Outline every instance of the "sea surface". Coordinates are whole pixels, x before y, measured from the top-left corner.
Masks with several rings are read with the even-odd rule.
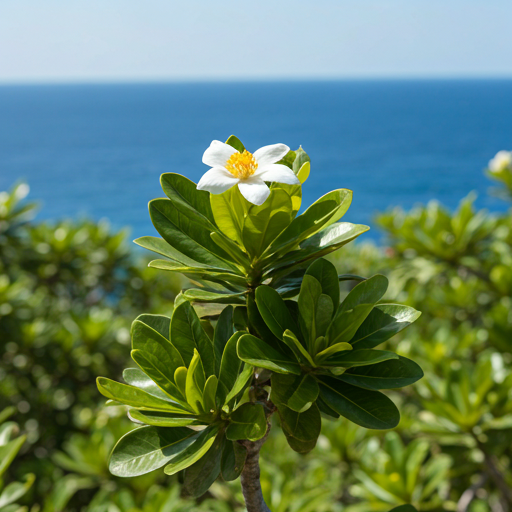
[[[312,171],[303,191],[303,207],[334,188],[349,188],[354,191],[353,204],[343,220],[368,224],[374,228],[365,238],[380,238],[373,221],[375,213],[397,205],[407,208],[435,199],[454,210],[462,198],[472,191],[478,193],[477,206],[497,211],[505,208],[503,202],[487,195],[490,182],[482,173],[488,161],[499,149],[512,149],[512,80],[476,80],[470,81],[413,80],[409,81],[368,81],[215,83],[0,86],[0,190],[6,190],[19,180],[25,180],[31,187],[30,198],[41,202],[39,219],[88,218],[108,218],[115,228],[129,226],[134,237],[155,233],[147,212],[147,201],[163,195],[159,185],[159,174],[178,171],[196,182],[208,168],[200,161],[203,153],[213,139],[225,140],[231,134],[237,135],[250,151],[271,143],[282,142],[294,149],[302,145],[312,159]]]

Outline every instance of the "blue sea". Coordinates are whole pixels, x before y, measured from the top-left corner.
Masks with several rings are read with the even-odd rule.
[[[86,216],[94,219],[107,218],[115,228],[129,226],[134,237],[154,233],[147,211],[147,201],[163,195],[159,185],[159,174],[178,171],[196,182],[207,169],[201,162],[202,154],[213,139],[225,140],[231,134],[237,135],[250,151],[275,142],[285,143],[293,149],[302,145],[312,159],[312,172],[304,188],[303,207],[334,188],[351,188],[354,192],[353,203],[344,220],[372,225],[375,213],[397,205],[408,208],[435,198],[453,210],[462,198],[472,191],[478,192],[477,206],[502,211],[506,206],[486,193],[491,184],[482,172],[488,161],[499,149],[512,149],[512,80],[480,80],[466,81],[410,80],[406,81],[368,81],[215,83],[0,86],[0,190],[6,190],[19,180],[26,180],[31,188],[30,198],[41,202],[40,219],[76,218]],[[379,238],[375,228],[368,237]]]

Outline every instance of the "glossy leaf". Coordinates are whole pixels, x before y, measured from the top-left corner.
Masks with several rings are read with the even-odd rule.
[[[216,225],[222,233],[234,241],[243,246],[242,238],[243,220],[245,215],[250,207],[250,203],[248,203],[239,191],[237,185],[221,194],[210,194],[210,200]]]
[[[228,394],[225,399],[225,403],[228,404],[233,399],[240,393],[241,393],[249,382],[253,375],[254,369],[252,365],[246,363],[242,371],[238,376],[231,390]]]
[[[390,351],[367,349],[360,349],[362,350],[343,351],[331,356],[321,363],[326,366],[338,366],[347,368],[370,365],[393,359],[398,360],[398,355]]]
[[[166,401],[175,402],[170,396],[159,388],[151,378],[138,368],[128,368],[123,371],[123,380],[128,384],[142,390],[155,397]]]
[[[245,334],[239,339],[237,347],[238,358],[254,366],[265,368],[280,373],[290,373],[300,375],[301,371],[298,362],[286,357],[286,356],[269,345],[262,340],[249,334]]]
[[[309,275],[315,278],[321,286],[322,294],[328,295],[331,299],[332,303],[336,308],[339,303],[340,297],[338,274],[335,266],[327,260],[321,258],[312,263],[307,269],[305,275]]]
[[[372,311],[357,331],[350,343],[358,348],[362,348],[371,349],[386,341],[415,321],[422,313],[410,307],[396,304],[378,304]]]
[[[148,410],[166,411],[186,414],[188,411],[177,404],[163,400],[151,395],[145,391],[132,386],[119,383],[103,377],[97,377],[97,387],[101,394],[108,398],[139,409]]]
[[[319,377],[320,395],[327,405],[337,413],[345,417],[351,421],[363,427],[373,429],[388,429],[393,428],[398,425],[400,418],[398,410],[391,400],[381,393],[356,387],[341,381],[333,377],[326,377]]]
[[[356,386],[372,390],[400,388],[414,383],[423,377],[423,372],[417,363],[399,355],[399,358],[372,365],[353,368],[350,369],[338,377],[338,379]]]
[[[206,381],[203,393],[203,398],[202,402],[206,412],[215,412],[217,408],[216,405],[216,396],[218,384],[218,380],[215,375],[211,375]]]
[[[207,303],[230,304],[245,304],[245,298],[246,292],[232,293],[222,293],[208,290],[198,289],[188,289],[183,292],[183,297],[188,301],[192,302]]]
[[[283,340],[285,344],[289,347],[294,354],[297,360],[298,361],[311,366],[314,367],[316,366],[311,356],[310,355],[292,331],[286,330],[283,335]]]
[[[192,465],[193,464],[207,453],[210,448],[213,444],[219,430],[218,425],[212,425],[200,433],[191,444],[172,459],[170,463],[165,466],[164,471],[167,475],[172,475]]]
[[[199,425],[202,423],[197,420],[197,416],[153,411],[144,411],[132,409],[128,413],[128,415],[132,421],[143,423],[147,425],[162,427],[173,427],[193,425]]]
[[[267,424],[264,409],[261,404],[249,403],[245,403],[236,409],[230,416],[230,423],[226,430],[226,438],[231,441],[246,440],[255,441],[262,438],[265,434],[267,429]]]
[[[215,328],[213,339],[215,366],[215,374],[219,377],[221,362],[226,345],[234,333],[233,319],[234,309],[232,306],[228,306],[223,310],[218,319]]]
[[[114,476],[129,477],[143,475],[161,467],[192,445],[198,439],[199,434],[185,427],[163,428],[149,426],[136,429],[123,436],[115,446],[110,457],[109,466],[110,471]]]
[[[256,289],[256,304],[261,315],[267,326],[278,339],[282,339],[283,334],[286,330],[290,330],[295,333],[299,331],[296,323],[290,313],[285,303],[276,290],[263,284]]]
[[[214,374],[215,370],[213,344],[205,332],[197,315],[194,309],[190,303],[184,302],[175,308],[171,319],[170,332],[170,337],[174,345],[178,350],[183,358],[186,366],[189,366],[195,349],[199,352],[204,369],[207,376]]]
[[[238,357],[237,352],[237,345],[238,341],[243,334],[243,332],[238,332],[233,334],[226,344],[222,356],[219,373],[219,383],[217,393],[217,397],[221,406],[223,405],[227,396],[234,387],[236,381],[239,376],[241,367],[243,363]]]
[[[194,349],[194,354],[188,369],[186,379],[186,394],[187,400],[191,407],[198,413],[204,412],[203,393],[206,381],[206,379],[203,366],[200,355],[196,349]]]
[[[362,323],[363,323],[373,309],[374,305],[372,304],[358,304],[352,309],[338,312],[332,321],[327,331],[327,337],[330,345],[334,344],[351,341]]]
[[[364,304],[375,304],[382,298],[387,290],[388,284],[388,279],[384,276],[380,275],[376,275],[356,285],[342,302],[339,309],[338,314],[342,313],[355,308],[356,306]]]
[[[161,238],[150,236],[144,236],[137,239],[133,242],[144,248],[168,258],[170,259],[161,261],[169,261],[169,264],[176,266],[196,268],[201,267],[208,270],[209,266],[193,259],[179,251],[174,247],[163,239]],[[218,268],[220,269],[224,269],[224,265]]]

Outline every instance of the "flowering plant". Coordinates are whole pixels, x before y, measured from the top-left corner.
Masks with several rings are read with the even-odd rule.
[[[114,405],[127,404],[130,419],[141,426],[121,438],[111,454],[110,471],[119,476],[137,476],[162,467],[169,476],[182,471],[185,493],[200,497],[220,475],[225,481],[240,478],[248,512],[266,510],[259,482],[259,452],[271,428],[271,417],[277,412],[279,423],[291,449],[304,454],[314,448],[320,433],[322,417],[333,420],[342,416],[368,429],[391,429],[399,423],[399,411],[382,390],[403,387],[416,381],[424,375],[417,364],[392,352],[375,348],[415,321],[420,313],[409,307],[381,302],[389,283],[384,276],[339,275],[333,264],[323,258],[367,231],[369,227],[339,221],[350,205],[353,192],[341,188],[323,196],[301,214],[302,186],[310,174],[310,158],[301,148],[294,152],[281,143],[249,153],[238,139],[232,135],[225,144],[215,140],[205,153],[202,161],[212,167],[196,185],[185,177],[171,173],[162,175],[161,184],[168,199],[155,199],[149,203],[150,218],[162,238],[142,237],[136,243],[165,257],[151,262],[150,267],[182,273],[194,284],[177,296],[172,316],[140,315],[132,325],[132,358],[138,367],[124,370],[125,385],[100,376],[97,387]],[[341,301],[339,281],[353,281],[356,285]]]

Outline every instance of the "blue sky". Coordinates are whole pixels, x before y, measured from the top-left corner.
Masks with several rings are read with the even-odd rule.
[[[1,0],[0,5],[0,82],[117,81],[235,79],[314,79],[368,77],[477,77],[512,76],[512,0],[506,0],[238,0]]]

